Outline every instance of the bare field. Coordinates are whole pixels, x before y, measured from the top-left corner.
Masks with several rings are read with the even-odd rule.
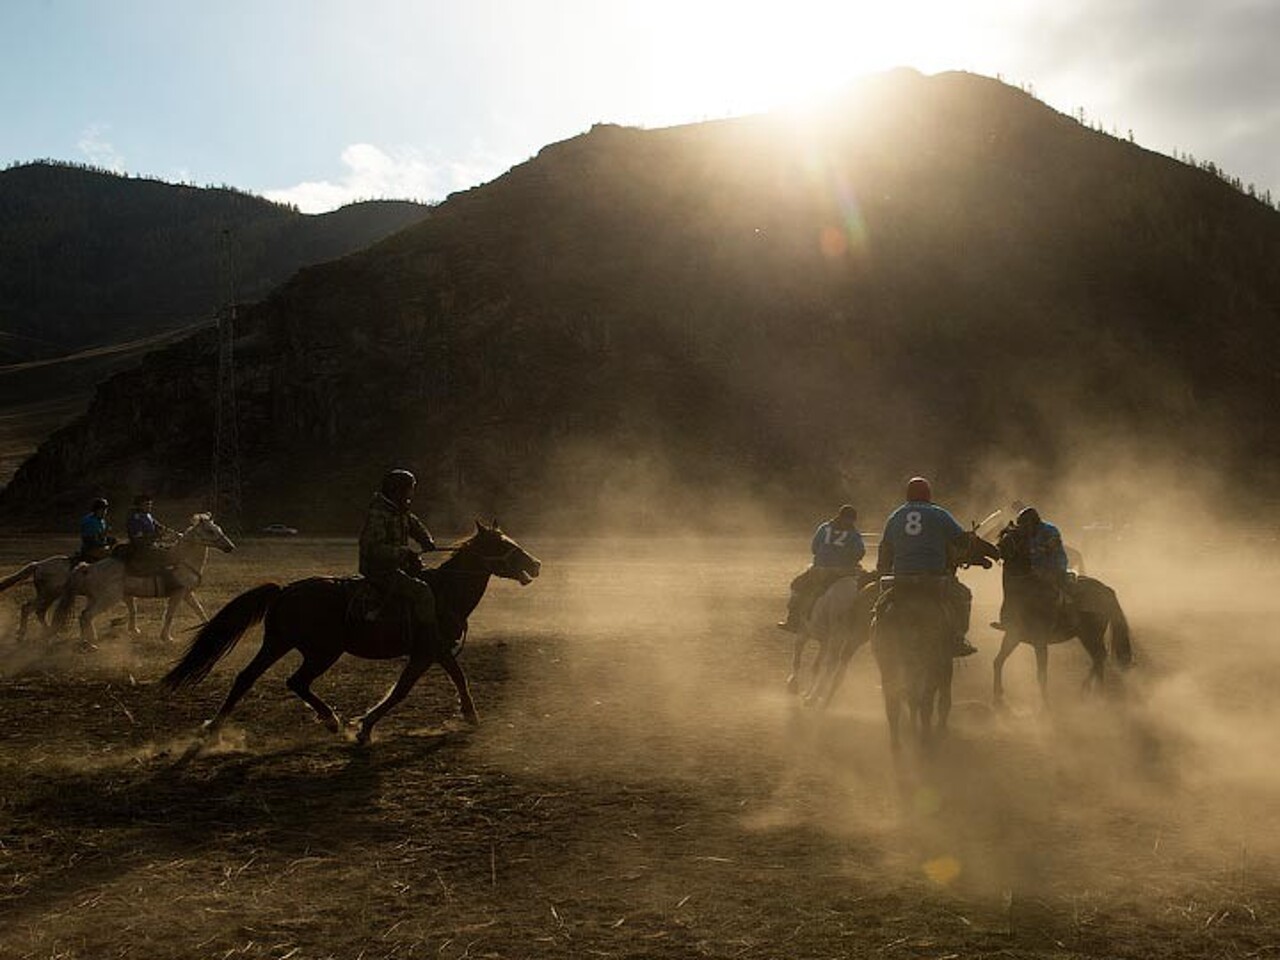
[[[527,588],[496,580],[474,617],[464,660],[483,722],[476,732],[457,725],[451,684],[437,668],[379,727],[374,746],[363,750],[328,734],[283,686],[288,660],[258,682],[217,744],[185,765],[177,760],[258,644],[257,630],[200,687],[170,697],[155,683],[179,651],[159,645],[160,605],[142,600],[144,637],[104,629],[100,649],[84,652],[72,641],[12,643],[21,586],[0,599],[0,958],[713,957],[1269,957],[1280,955],[1280,773],[1274,765],[1280,654],[1274,647],[1277,578],[1258,569],[1179,582],[1141,580],[1122,563],[1097,571],[1118,589],[1134,626],[1138,664],[1102,697],[1079,697],[1086,659],[1075,645],[1051,654],[1052,709],[1039,711],[1031,651],[1019,651],[1005,670],[1013,710],[997,715],[988,708],[999,573],[965,573],[976,594],[973,637],[982,652],[959,666],[952,736],[938,756],[891,763],[873,660],[861,651],[831,712],[815,716],[784,694],[790,643],[773,628],[805,544],[771,541],[551,541],[524,544],[544,561],[543,577]],[[211,557],[202,597],[211,608],[256,583],[351,569],[355,545],[338,540],[248,541],[233,555]],[[343,659],[315,688],[345,715],[364,709],[393,681],[396,665]],[[0,542],[0,573],[60,549],[56,542]]]

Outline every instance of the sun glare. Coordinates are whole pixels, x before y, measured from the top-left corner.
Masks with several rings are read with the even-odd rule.
[[[740,114],[802,104],[839,89],[859,77],[901,65],[928,72],[965,66],[979,56],[968,28],[974,25],[948,5],[927,3],[910,5],[819,0],[800,0],[790,3],[654,3],[648,41],[664,54],[649,91],[655,123]]]

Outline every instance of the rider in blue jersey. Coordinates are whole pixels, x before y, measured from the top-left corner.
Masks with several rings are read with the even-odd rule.
[[[109,504],[105,498],[94,498],[90,506],[90,512],[82,517],[79,525],[81,540],[80,552],[76,555],[75,562],[83,561],[92,562],[106,558],[116,538],[110,536],[107,515]]]
[[[933,503],[930,483],[923,477],[914,477],[908,484],[906,501],[887,518],[878,553],[877,572],[883,575],[907,576],[920,575],[944,578],[945,601],[956,627],[954,656],[967,656],[977,651],[965,637],[969,626],[972,594],[955,576],[949,553],[966,537],[966,531],[947,510]]]
[[[1032,604],[1055,608],[1068,613],[1071,600],[1071,578],[1068,572],[1068,558],[1059,529],[1053,524],[1042,519],[1035,507],[1027,506],[1018,513],[1016,519],[1000,534],[1001,550],[1007,553],[1012,549],[1027,560],[1033,578],[1024,584],[1023,600]],[[1000,620],[992,625],[998,629],[1007,629],[1010,598],[1007,590],[1002,604]]]
[[[856,525],[857,511],[852,505],[846,504],[841,506],[836,516],[819,524],[811,540],[812,561],[810,566],[793,580],[786,619],[776,625],[780,628],[792,632],[800,632],[818,598],[837,580],[861,572],[860,562],[865,555],[865,545]]]

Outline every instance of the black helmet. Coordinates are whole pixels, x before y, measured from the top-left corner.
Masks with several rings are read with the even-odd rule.
[[[1016,526],[1022,529],[1034,529],[1042,522],[1037,510],[1033,507],[1028,506],[1022,509],[1018,514],[1016,518]]]
[[[416,486],[416,477],[410,471],[403,469],[392,469],[384,477],[381,484],[381,493],[388,499],[394,502],[399,502],[405,499],[413,490]]]
[[[106,509],[109,507],[109,503],[105,498],[99,497],[91,501],[90,510],[95,511],[102,509]]]

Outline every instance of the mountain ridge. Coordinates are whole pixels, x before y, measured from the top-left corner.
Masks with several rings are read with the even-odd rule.
[[[1013,88],[975,75],[892,73],[851,91],[825,119],[794,114],[752,116],[650,131],[606,125],[550,146],[490,183],[451,196],[426,219],[342,260],[302,270],[245,316],[237,346],[247,521],[286,519],[311,529],[349,530],[381,469],[404,462],[422,474],[422,497],[445,517],[496,507],[525,521],[574,526],[605,514],[630,524],[721,522],[744,502],[805,516],[837,499],[888,503],[905,473],[928,472],[956,496],[989,502],[1013,489],[1043,488],[1103,448],[1230,469],[1246,464],[1274,476],[1280,449],[1263,416],[1280,398],[1273,365],[1280,343],[1280,214],[1204,172],[1085,127]],[[167,464],[209,462],[212,338],[198,337],[150,356],[139,371],[102,386],[87,419],[52,438],[0,494],[0,513],[15,517],[68,508],[92,490],[148,486],[161,495],[197,502],[206,478]],[[141,428],[146,404],[192,411],[179,425]],[[92,434],[98,449],[90,457],[74,452]]]

